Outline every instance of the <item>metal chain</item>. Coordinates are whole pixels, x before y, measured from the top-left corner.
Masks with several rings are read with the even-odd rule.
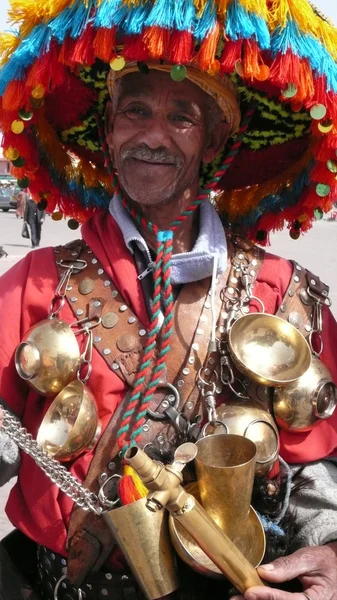
[[[31,457],[52,482],[56,484],[67,496],[73,500],[75,504],[85,510],[90,510],[97,515],[101,515],[105,509],[112,509],[112,503],[108,500],[102,505],[98,497],[95,493],[89,491],[62,465],[55,459],[51,457],[44,451],[27,431],[11,413],[2,408],[3,418],[2,429],[17,445],[22,450]]]

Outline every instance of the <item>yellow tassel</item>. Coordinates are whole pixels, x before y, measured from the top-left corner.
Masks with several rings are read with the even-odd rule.
[[[0,33],[0,64],[1,66],[6,63],[10,56],[16,49],[19,46],[20,40],[17,36],[9,33]]]
[[[267,20],[268,16],[268,12],[269,12],[266,0],[240,0],[240,4],[248,11],[256,14],[262,17]]]
[[[333,58],[337,59],[337,29],[330,23],[325,21],[317,15],[312,7],[307,0],[272,0],[268,15],[269,24],[272,30],[279,26],[285,28],[288,18],[292,19],[296,22],[303,33],[309,33],[318,39],[328,50]]]
[[[136,472],[131,466],[127,465],[124,468],[124,474],[132,477],[135,486],[138,492],[141,497],[145,497],[148,493],[148,489],[145,486]]]
[[[201,17],[205,9],[206,3],[207,0],[194,0],[194,4],[196,8],[198,17]],[[229,2],[232,0],[219,0],[225,2]]]
[[[20,34],[21,38],[26,37],[36,25],[49,21],[57,16],[66,8],[73,5],[75,0],[49,0],[47,3],[46,0],[11,0],[10,7],[8,11],[8,20],[15,25],[20,25]]]

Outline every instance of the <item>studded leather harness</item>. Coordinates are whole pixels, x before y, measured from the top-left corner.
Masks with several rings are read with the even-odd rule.
[[[142,446],[153,444],[164,454],[179,439],[174,422],[187,431],[191,421],[202,418],[202,409],[199,390],[195,384],[197,374],[207,356],[211,324],[208,294],[210,283],[208,279],[184,286],[175,304],[175,315],[173,343],[167,367],[166,380],[172,382],[179,391],[181,398],[178,406],[173,406],[167,396],[158,390],[151,404],[152,411],[170,416],[168,420],[148,420],[143,427]],[[139,365],[147,331],[124,301],[90,249],[83,241],[79,240],[66,246],[55,248],[55,262],[85,260],[88,266],[85,270],[73,276],[69,282],[67,299],[76,317],[80,320],[85,314],[90,319],[101,317],[101,325],[95,329],[94,340],[95,347],[113,372],[121,378],[128,386],[132,386]],[[67,578],[73,585],[80,586],[89,572],[99,570],[108,557],[113,547],[111,536],[102,519],[77,507],[74,507],[68,531],[68,550],[69,554]],[[287,319],[307,337],[311,330],[313,298],[312,293],[324,300],[328,294],[328,288],[315,277],[294,263],[293,276],[277,315]],[[119,450],[116,441],[120,419],[127,401],[127,396],[114,414],[98,444],[84,484],[88,488],[97,493],[105,479],[120,468]],[[230,267],[218,283],[215,308],[218,319],[218,327],[221,333],[221,291],[226,285]],[[264,253],[245,240],[244,251],[256,259],[255,275],[261,267]],[[219,357],[214,355],[214,368]],[[58,264],[60,277],[64,271]],[[230,243],[230,254],[235,251]]]

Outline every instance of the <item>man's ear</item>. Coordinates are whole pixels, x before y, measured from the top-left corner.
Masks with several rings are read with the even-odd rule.
[[[224,121],[219,122],[210,135],[206,146],[202,155],[202,162],[206,164],[211,163],[214,159],[224,147],[228,139],[229,135],[229,124]]]

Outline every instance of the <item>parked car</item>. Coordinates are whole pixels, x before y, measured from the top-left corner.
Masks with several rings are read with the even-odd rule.
[[[9,211],[11,209],[15,209],[17,205],[13,206],[12,201],[13,201],[12,190],[9,188],[0,188],[0,210],[4,211],[5,212]]]

